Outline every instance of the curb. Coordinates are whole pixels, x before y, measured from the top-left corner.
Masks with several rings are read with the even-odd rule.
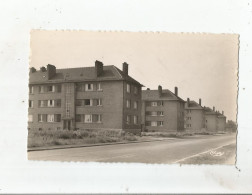
[[[41,148],[28,148],[27,151],[28,152],[38,151],[51,150],[63,149],[74,148],[88,147],[99,146],[111,145],[128,144],[136,143],[149,142],[153,142],[169,140],[178,139],[176,138],[165,138],[167,139],[157,140],[153,140],[137,141],[122,142],[106,143],[91,144],[81,145],[67,145],[55,147],[55,146],[50,147],[46,148],[47,147]]]

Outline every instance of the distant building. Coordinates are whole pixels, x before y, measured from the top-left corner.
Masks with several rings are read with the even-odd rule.
[[[213,107],[213,109],[208,108],[210,107],[204,107],[205,121],[205,125],[206,131],[215,132],[217,132],[217,117],[218,115],[215,110],[215,107]]]
[[[185,101],[181,99],[178,95],[178,89],[179,88],[175,87],[175,93],[172,93],[170,90],[166,89],[163,90],[161,86],[158,86],[158,90],[152,90],[148,89],[142,91],[142,120],[144,123],[144,129],[148,131],[173,131],[175,132],[184,130],[184,107]]]
[[[217,118],[217,131],[225,131],[226,129],[226,116],[224,116],[224,111],[221,112],[223,113],[218,113]]]
[[[186,130],[196,131],[200,131],[204,129],[205,127],[205,116],[204,109],[201,105],[201,99],[199,99],[199,103],[198,103],[194,101],[190,101],[189,97],[188,99],[187,97],[187,101],[185,105],[185,126]]]
[[[30,74],[29,87],[30,91],[29,98],[29,120],[28,125],[29,129],[46,130],[64,129],[68,130],[81,129],[115,129],[136,132],[140,131],[141,127],[141,89],[142,85],[137,81],[128,75],[128,63],[123,63],[122,71],[114,66],[104,66],[102,62],[96,61],[94,67],[87,67],[63,69],[57,69],[52,65],[47,65],[47,68],[43,67],[38,71],[34,68],[30,68]]]

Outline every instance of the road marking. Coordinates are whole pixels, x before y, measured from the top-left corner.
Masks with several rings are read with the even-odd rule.
[[[227,145],[220,146],[216,148],[213,148],[209,150],[203,152],[190,156],[184,158],[176,161],[172,163],[177,163],[188,159],[194,157],[204,154],[210,152],[214,150],[216,150],[223,147],[236,143],[234,141],[233,143],[225,144]]]

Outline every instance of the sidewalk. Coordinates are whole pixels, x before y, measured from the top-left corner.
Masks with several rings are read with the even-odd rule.
[[[171,138],[165,137],[167,138],[150,137],[140,137],[141,140],[135,141],[129,141],[117,142],[103,143],[89,144],[71,145],[66,145],[50,146],[38,147],[28,148],[27,151],[30,152],[34,151],[51,150],[60,149],[75,148],[86,147],[99,146],[110,145],[127,144],[135,143],[150,142],[161,141],[168,140],[179,139],[177,138]]]

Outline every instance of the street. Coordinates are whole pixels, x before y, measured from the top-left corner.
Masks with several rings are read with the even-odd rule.
[[[236,134],[225,134],[223,135],[207,135],[193,136],[177,139],[167,139],[162,141],[146,142],[138,143],[120,144],[100,146],[73,148],[51,150],[35,151],[28,152],[28,159],[31,160],[64,161],[72,161],[95,162],[126,162],[149,163],[178,163],[182,160],[186,158],[186,159],[201,153],[223,146],[236,143]]]

